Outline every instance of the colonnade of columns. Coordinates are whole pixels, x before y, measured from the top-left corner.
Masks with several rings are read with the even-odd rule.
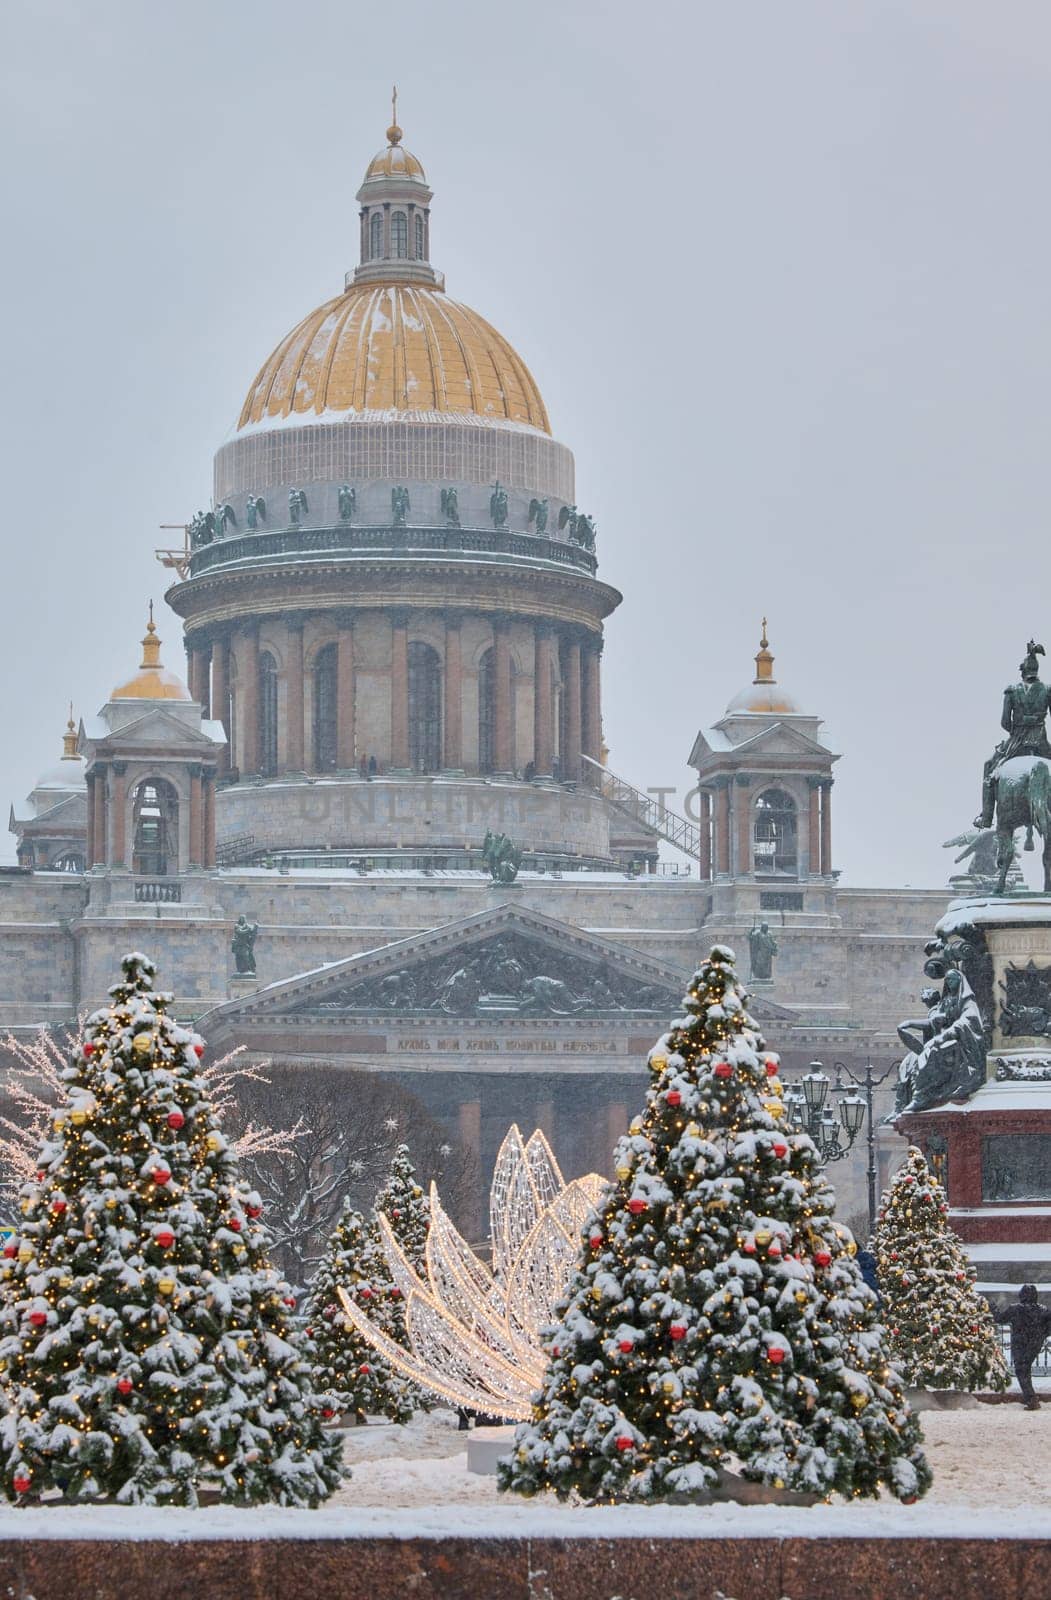
[[[177,871],[190,867],[207,869],[216,866],[215,792],[217,773],[216,766],[190,762],[181,768],[182,785],[174,777],[137,770],[130,772],[126,760],[95,761],[86,773],[87,814],[86,831],[86,867],[105,866],[133,870],[135,852],[134,817],[129,830],[129,802],[141,783],[153,780],[172,785],[180,801],[188,806],[187,829],[178,826]]]
[[[584,628],[490,613],[492,658],[491,767],[498,776],[531,763],[534,775],[578,782],[584,776],[582,755],[600,762],[602,749],[600,660],[602,636]],[[210,637],[193,634],[187,644],[189,691],[206,715],[222,721],[229,746],[220,761],[220,776],[233,766],[232,650],[237,649],[236,713],[240,772],[247,777],[259,773],[262,763],[260,732],[260,621],[252,619]],[[283,773],[311,773],[317,769],[315,746],[306,718],[305,616],[284,616],[280,620],[286,629],[284,738],[279,770]],[[398,606],[385,612],[390,629],[388,770],[405,773],[411,769],[409,643],[414,617],[433,619],[436,613]],[[442,771],[465,771],[463,624],[468,613],[444,612],[444,648],[438,651],[442,675]],[[363,754],[356,736],[355,612],[337,613],[333,640],[336,646],[335,743],[337,770],[352,771]],[[533,634],[533,720],[531,753],[516,749],[512,632],[526,619]],[[561,714],[555,687],[561,690]]]

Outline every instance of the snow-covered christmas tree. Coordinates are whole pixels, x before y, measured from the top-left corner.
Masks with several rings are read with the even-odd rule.
[[[342,1480],[340,1440],[324,1434],[316,1395],[287,1324],[290,1291],[268,1263],[258,1196],[246,1189],[201,1077],[202,1040],[165,1014],[171,997],[153,991],[153,962],[135,953],[123,959],[124,980],[111,990],[112,1004],[90,1017],[81,1049],[64,1074],[67,1101],[57,1109],[34,1179],[23,1191],[20,1236],[4,1250],[0,1290],[0,1376],[8,1409],[0,1424],[0,1490],[19,1501],[57,1487],[68,1499],[193,1504],[203,1483],[229,1502],[314,1506]]]
[[[957,1390],[1005,1389],[1009,1381],[990,1308],[975,1287],[976,1274],[950,1224],[945,1194],[919,1149],[912,1146],[881,1201],[873,1243],[893,1363],[909,1386]]]
[[[314,1382],[323,1399],[323,1412],[333,1416],[348,1413],[362,1423],[368,1414],[385,1415],[400,1424],[409,1421],[420,1397],[413,1385],[394,1370],[347,1321],[340,1308],[337,1291],[339,1287],[390,1336],[404,1343],[404,1327],[399,1298],[393,1292],[375,1221],[367,1223],[348,1197],[310,1290],[306,1308],[308,1335],[313,1344]]]
[[[396,1148],[391,1161],[390,1172],[375,1200],[375,1212],[386,1216],[401,1248],[414,1268],[419,1268],[423,1262],[430,1220],[429,1201],[418,1181],[408,1145],[401,1142]]]
[[[735,977],[733,952],[718,945],[691,982],[682,1017],[650,1052],[646,1106],[616,1150],[617,1182],[584,1232],[582,1260],[570,1281],[558,1323],[544,1336],[551,1361],[530,1422],[519,1425],[501,1484],[527,1494],[551,1487],[562,1497],[575,1490],[590,1500],[705,1496],[728,1472],[791,1491],[876,1495],[884,1484],[906,1503],[924,1492],[932,1479],[876,1314],[875,1297],[860,1278],[850,1233],[833,1222],[834,1199],[808,1135],[787,1131],[776,1057],[767,1054]]]

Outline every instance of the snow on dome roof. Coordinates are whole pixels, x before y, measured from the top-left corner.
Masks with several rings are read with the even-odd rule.
[[[767,634],[767,620],[764,616],[762,623],[762,633],[759,650],[755,658],[756,666],[756,676],[752,683],[733,697],[727,706],[725,714],[801,714],[801,707],[785,690],[778,685],[773,675],[774,656],[769,649]]]
[[[63,756],[55,766],[49,768],[39,776],[33,787],[33,792],[44,790],[59,790],[68,791],[86,788],[86,781],[84,775],[86,763],[76,750],[77,735],[71,705],[69,718],[63,738]]]

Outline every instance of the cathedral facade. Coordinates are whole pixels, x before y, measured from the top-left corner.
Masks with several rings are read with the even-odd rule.
[[[924,941],[949,895],[843,887],[834,865],[833,750],[818,718],[780,686],[764,626],[753,679],[692,745],[700,821],[673,817],[612,773],[602,737],[601,654],[621,595],[600,575],[595,519],[580,509],[572,451],[554,437],[538,386],[516,350],[476,312],[450,298],[431,258],[431,186],[395,125],[359,187],[359,259],[338,294],[295,324],[251,381],[234,436],[216,453],[211,507],[188,522],[186,547],[164,557],[175,578],[165,598],[184,628],[186,675],[169,670],[152,616],[139,665],[65,741],[63,757],[11,819],[20,866],[0,871],[0,1027],[23,1030],[66,1021],[102,1001],[124,949],[145,948],[176,1002],[210,1040],[299,1066],[340,1064],[402,1080],[479,1158],[483,1182],[510,1120],[546,1129],[568,1173],[608,1167],[611,1145],[641,1100],[646,1049],[676,1011],[687,977],[712,942],[732,943],[753,973],[757,1012],[790,1077],[816,1058],[856,1069],[897,1057],[896,1022],[914,1007]],[[691,870],[665,877],[658,858],[662,837],[687,852]],[[234,960],[232,934],[239,917],[256,931],[252,960]],[[836,1173],[855,1198],[863,1191],[862,1155]]]

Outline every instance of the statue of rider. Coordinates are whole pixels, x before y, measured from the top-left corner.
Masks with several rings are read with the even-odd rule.
[[[984,767],[981,814],[975,820],[975,827],[986,829],[993,825],[997,785],[996,773],[1005,762],[1015,757],[1031,755],[1051,759],[1051,749],[1044,724],[1051,708],[1051,688],[1040,679],[1038,657],[1045,654],[1044,647],[1030,639],[1025,658],[1020,667],[1021,681],[1005,688],[1001,725],[1009,737],[998,745]]]

